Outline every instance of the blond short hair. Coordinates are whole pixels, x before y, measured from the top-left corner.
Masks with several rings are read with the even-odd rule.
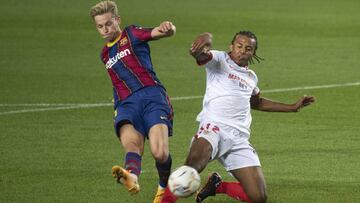
[[[118,16],[118,9],[116,3],[112,1],[108,0],[104,1],[102,1],[98,3],[90,9],[90,16],[94,19],[95,16],[104,14],[109,12],[113,14],[114,16]]]

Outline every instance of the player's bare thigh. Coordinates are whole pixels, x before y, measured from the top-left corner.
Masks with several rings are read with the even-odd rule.
[[[266,202],[267,197],[265,180],[263,174],[262,170],[260,166],[250,166],[252,167],[248,167],[232,170],[230,171],[236,179],[240,182],[244,189],[246,193],[253,201],[254,202]]]
[[[125,153],[129,152],[133,152],[143,155],[144,149],[144,136],[139,133],[134,127],[132,124],[125,124],[121,126],[119,130],[119,138],[125,151]]]
[[[185,165],[191,166],[192,167],[196,169],[199,173],[203,171],[211,159],[212,151],[213,151],[212,146],[208,140],[202,137],[193,140],[191,146],[190,145],[190,150],[186,159]]]
[[[149,136],[148,134],[149,139],[150,149],[153,156],[158,162],[162,163],[166,161],[168,157],[169,153],[169,149],[168,142],[169,138],[168,131],[169,133],[168,126],[165,124],[160,123],[162,124],[157,124],[151,127],[149,131]]]

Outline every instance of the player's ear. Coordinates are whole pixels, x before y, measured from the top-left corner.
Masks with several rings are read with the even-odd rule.
[[[121,24],[121,20],[120,16],[115,16],[115,19],[119,25]]]
[[[230,44],[229,49],[230,47],[230,52],[234,51],[233,50],[233,44]]]

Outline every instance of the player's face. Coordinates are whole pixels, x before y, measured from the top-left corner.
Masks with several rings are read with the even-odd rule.
[[[254,55],[255,51],[256,42],[255,39],[250,38],[246,36],[240,35],[238,35],[234,41],[233,44],[230,45],[230,57],[234,62],[240,66],[244,66],[248,65],[248,63],[251,57]]]
[[[95,16],[94,18],[95,24],[97,29],[100,34],[106,41],[111,42],[117,38],[121,30],[120,29],[120,18],[116,16],[109,12],[104,14]]]

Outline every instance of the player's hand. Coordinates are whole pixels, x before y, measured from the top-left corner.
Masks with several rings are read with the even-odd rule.
[[[161,33],[168,34],[166,35],[171,35],[175,33],[176,29],[176,27],[172,24],[173,23],[169,21],[165,21],[161,23],[158,27],[158,31]]]
[[[204,53],[208,53],[210,50],[212,43],[212,34],[207,32],[206,33],[200,34],[195,40],[192,44],[190,49],[189,52],[190,54],[196,58],[201,54]]]
[[[315,97],[311,96],[308,96],[304,95],[303,97],[298,100],[295,104],[295,110],[298,111],[302,108],[311,104],[314,102],[315,102]]]
[[[173,23],[169,21],[165,21],[161,23],[160,24],[160,25],[156,27],[151,31],[151,35],[153,39],[158,39],[171,36],[175,34],[176,30],[176,27],[172,24]]]

